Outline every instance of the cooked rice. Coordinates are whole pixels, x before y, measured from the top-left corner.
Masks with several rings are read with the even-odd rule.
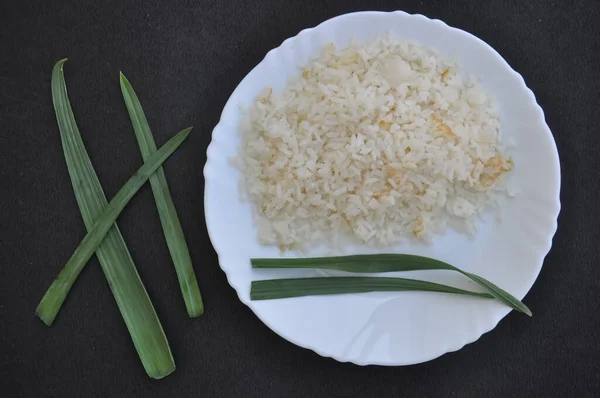
[[[339,245],[350,240],[381,246],[396,243],[407,237],[429,240],[449,225],[472,233],[478,214],[494,205],[494,192],[501,189],[502,175],[513,168],[512,159],[503,156],[497,109],[475,80],[461,77],[457,65],[443,59],[435,52],[419,45],[385,36],[363,45],[353,44],[339,51],[331,44],[305,66],[299,77],[290,81],[283,92],[277,93],[266,87],[239,124],[243,142],[235,162],[242,173],[242,191],[255,208],[259,242],[290,248],[318,242]]]

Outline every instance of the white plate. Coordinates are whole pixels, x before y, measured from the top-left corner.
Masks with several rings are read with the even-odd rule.
[[[238,189],[239,171],[227,161],[237,153],[239,143],[238,126],[242,106],[248,106],[265,85],[282,90],[288,78],[300,74],[299,68],[331,41],[338,47],[346,46],[353,37],[362,42],[390,32],[397,38],[414,40],[438,50],[442,56],[457,59],[462,73],[482,76],[481,84],[499,103],[502,129],[515,139],[518,146],[512,153],[516,165],[511,178],[520,188],[520,194],[505,205],[503,223],[491,221],[481,223],[474,240],[452,231],[434,239],[433,245],[406,244],[385,250],[425,255],[440,259],[487,278],[519,298],[523,298],[535,281],[556,230],[559,210],[560,168],[556,146],[541,109],[520,75],[511,69],[496,51],[473,35],[448,26],[441,21],[397,11],[392,13],[376,12],[360,12],[336,17],[283,42],[281,46],[271,51],[240,83],[225,106],[220,122],[214,129],[205,167],[205,216],[210,237],[229,282],[240,298],[268,327],[289,341],[325,356],[358,364],[401,365],[420,363],[459,349],[493,329],[510,309],[497,301],[433,293],[409,292],[320,296],[253,302],[249,299],[250,281],[258,279],[319,275],[315,270],[251,270],[250,257],[272,257],[280,255],[278,248],[260,246],[252,221],[250,204],[240,203]],[[410,277],[432,280],[474,290],[474,285],[452,272],[406,272]],[[369,252],[357,246],[353,252]]]

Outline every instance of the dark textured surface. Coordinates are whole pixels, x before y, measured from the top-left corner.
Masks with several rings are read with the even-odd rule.
[[[595,0],[573,2],[547,1],[313,1],[117,1],[113,2],[73,1],[1,1],[0,8],[0,346],[0,395],[37,397],[88,396],[320,397],[375,396],[539,397],[594,396],[600,389],[600,325],[599,204],[600,132],[597,121],[600,102],[600,4]],[[241,79],[272,48],[300,31],[341,13],[372,9],[401,9],[439,19],[479,36],[500,52],[534,91],[557,141],[563,173],[559,230],[539,278],[525,300],[535,314],[532,319],[513,313],[476,343],[426,364],[400,368],[360,367],[335,362],[286,342],[263,325],[237,298],[220,270],[204,224],[202,170],[210,134],[229,95]],[[64,161],[50,96],[50,71],[55,61],[68,56],[66,78],[74,110],[91,158],[108,197],[112,197],[141,161],[119,89],[118,70],[123,70],[140,96],[159,145],[185,126],[194,125],[194,132],[164,167],[190,246],[207,308],[204,318],[187,319],[148,185],[123,212],[119,224],[168,335],[179,369],[163,381],[151,381],[144,373],[96,259],[92,260],[79,278],[54,326],[48,329],[32,315],[39,300],[84,233]]]

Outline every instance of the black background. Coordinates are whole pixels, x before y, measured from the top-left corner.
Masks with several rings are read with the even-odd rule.
[[[454,396],[458,397],[593,396],[600,390],[600,269],[599,259],[600,77],[600,4],[595,0],[568,2],[547,0],[511,1],[239,1],[37,1],[21,2],[1,0],[0,13],[0,395],[37,397],[48,396],[194,396],[215,397]],[[395,9],[424,14],[473,33],[490,44],[523,76],[543,108],[559,149],[562,171],[562,210],[553,246],[537,282],[524,300],[535,313],[532,319],[512,312],[495,330],[459,351],[421,365],[391,368],[343,364],[292,345],[271,332],[237,298],[218,265],[204,225],[202,169],[211,132],[229,95],[249,70],[283,40],[336,15],[353,11]],[[78,279],[54,326],[48,328],[32,316],[42,295],[85,233],[66,170],[50,94],[50,72],[55,61],[67,56],[66,79],[74,111],[91,159],[109,198],[142,163],[119,90],[118,73],[122,69],[137,90],[159,145],[185,126],[195,125],[189,139],[164,166],[190,247],[207,309],[203,318],[187,319],[149,187],[144,187],[123,212],[119,224],[169,338],[178,370],[160,382],[146,377],[96,259],[92,260]]]

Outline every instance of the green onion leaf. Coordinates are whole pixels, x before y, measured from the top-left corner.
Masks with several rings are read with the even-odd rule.
[[[204,306],[183,231],[171,196],[163,168],[159,167],[154,174],[150,177],[150,181],[163,231],[173,262],[177,275],[180,287],[189,317],[198,317],[204,313]],[[124,75],[120,72],[120,85],[125,102],[144,161],[148,160],[157,150],[154,139],[140,102],[131,85]]]
[[[427,257],[405,254],[377,254],[373,255],[360,255],[306,258],[267,258],[251,259],[252,268],[311,268],[328,269],[358,273],[378,273],[423,270],[450,270],[458,272],[466,276],[485,289],[497,299],[516,310],[532,316],[530,309],[516,298],[491,282],[479,276],[462,270],[447,263]]]
[[[420,291],[437,292],[466,295],[485,298],[494,298],[489,294],[469,291],[441,284],[413,279],[380,277],[318,277],[314,278],[301,278],[262,280],[251,282],[250,300],[263,300],[305,296],[312,295],[324,295],[386,291]]]
[[[176,369],[168,342],[156,313],[137,271],[118,227],[114,224],[95,251],[145,370],[150,377],[158,379],[165,377]],[[52,74],[52,96],[60,132],[65,158],[79,208],[86,227],[90,232],[107,206],[107,200],[86,151],[77,126],[68,97],[63,72],[64,58],[55,65]],[[73,272],[61,272],[36,310],[36,314],[47,326],[52,323],[72,282],[68,282]]]

